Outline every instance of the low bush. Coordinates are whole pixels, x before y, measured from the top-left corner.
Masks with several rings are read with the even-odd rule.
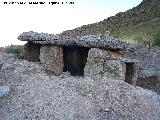
[[[22,58],[23,58],[24,52],[24,46],[22,45],[10,45],[12,46],[8,46],[5,48],[5,52],[8,53],[12,53],[16,55],[17,57]]]
[[[5,50],[7,53],[19,53],[19,50],[17,48],[13,48],[9,46],[10,47],[6,47]]]

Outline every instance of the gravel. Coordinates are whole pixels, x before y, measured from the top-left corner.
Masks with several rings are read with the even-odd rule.
[[[8,57],[8,55],[0,52],[0,58],[3,63],[3,73],[7,79],[3,83],[3,84],[11,86],[12,90],[9,94],[2,98],[0,98],[0,115],[2,120],[134,120],[159,120],[160,116],[160,96],[154,92],[137,87],[134,87],[122,81],[118,80],[113,80],[105,78],[97,79],[92,79],[88,77],[71,77],[68,73],[64,73],[58,77],[51,74],[46,73],[43,69],[40,64],[36,63],[32,63],[24,60],[16,60],[11,63],[3,60]],[[8,71],[4,68],[8,68],[5,66],[10,66],[11,69]],[[10,71],[11,74],[6,74]]]
[[[8,86],[0,86],[0,97],[2,97],[6,95],[10,92],[10,87]]]

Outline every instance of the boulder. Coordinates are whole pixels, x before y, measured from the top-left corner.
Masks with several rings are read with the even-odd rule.
[[[64,64],[63,61],[63,49],[59,47],[55,46],[41,46],[40,51],[40,61],[43,65],[45,70],[48,70],[52,72],[56,75],[60,75],[63,71]]]
[[[104,76],[108,78],[123,80],[125,80],[125,72],[126,66],[125,68],[125,63],[124,63],[117,59],[122,55],[117,52],[110,51],[108,50],[103,50],[94,48],[90,50],[88,54],[87,62],[84,70],[85,72],[84,71],[85,76],[96,77],[104,77]]]

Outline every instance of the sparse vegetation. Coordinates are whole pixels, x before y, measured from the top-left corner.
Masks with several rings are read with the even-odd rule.
[[[140,43],[151,41],[153,44],[158,45],[160,46],[160,11],[159,0],[143,0],[143,2],[139,5],[125,12],[121,12],[113,16],[107,18],[102,21],[95,23],[87,25],[83,25],[82,27],[76,28],[72,30],[65,31],[61,34],[63,35],[67,35],[72,37],[81,35],[96,34],[109,34],[114,36],[123,40],[133,41],[139,44]]]
[[[146,42],[151,41],[153,44],[158,45],[160,46],[160,19],[158,18],[159,19],[152,20],[145,23],[143,23],[130,27],[122,27],[116,30],[110,32],[112,33],[109,33],[117,38],[124,40],[128,40],[133,41],[137,43],[142,43]]]
[[[4,51],[7,53],[12,53],[16,55],[18,57],[22,59],[24,58],[24,46],[22,45],[11,45],[6,47],[5,46]]]
[[[19,52],[23,50],[23,45],[10,45],[12,46],[7,46],[5,49],[6,52],[9,53],[15,53],[19,54]]]

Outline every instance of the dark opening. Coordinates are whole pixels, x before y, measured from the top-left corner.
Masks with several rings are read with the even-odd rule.
[[[126,63],[126,69],[125,78],[125,82],[127,82],[129,84],[133,85],[133,81],[134,75],[135,70],[134,63]]]
[[[25,59],[29,61],[36,62],[40,62],[39,55],[40,57],[40,45],[32,43],[33,42],[27,42],[29,43],[25,44],[24,50],[25,48]]]
[[[136,84],[137,86],[147,89],[157,92],[160,96],[160,76],[159,75],[157,76],[153,76],[145,78],[138,79],[137,83]]]
[[[86,64],[88,55],[89,48],[83,47],[64,47],[63,49],[64,65],[64,70],[62,71],[66,72],[66,71],[70,72],[72,76],[84,76],[84,68]]]

